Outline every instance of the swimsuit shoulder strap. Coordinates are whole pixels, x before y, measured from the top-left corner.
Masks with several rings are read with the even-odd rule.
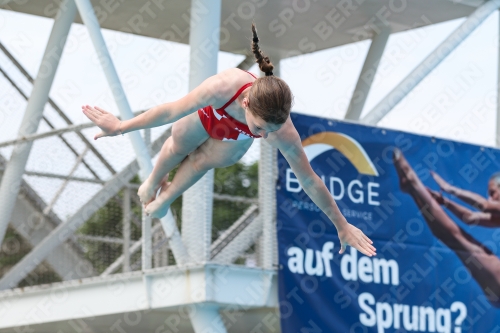
[[[252,86],[253,83],[251,82],[242,86],[230,100],[220,108],[216,110],[224,110],[225,112],[225,108],[230,105],[233,101],[237,99],[240,94],[248,87]]]
[[[257,77],[252,73],[242,69],[239,69],[249,74],[254,78],[257,79]]]

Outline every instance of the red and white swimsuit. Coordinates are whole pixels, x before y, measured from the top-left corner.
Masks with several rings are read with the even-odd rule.
[[[252,81],[242,86],[230,100],[219,109],[215,109],[210,105],[198,110],[199,117],[205,129],[211,138],[224,141],[230,141],[243,140],[255,138],[260,138],[260,136],[255,136],[249,129],[247,125],[240,122],[229,115],[225,110],[231,103],[235,101],[242,92],[248,87],[252,86]],[[251,73],[247,72],[255,78],[257,77]]]

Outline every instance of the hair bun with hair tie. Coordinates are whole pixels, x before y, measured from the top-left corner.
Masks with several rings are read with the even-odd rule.
[[[272,71],[270,72],[265,72],[265,76],[273,76],[273,72]]]

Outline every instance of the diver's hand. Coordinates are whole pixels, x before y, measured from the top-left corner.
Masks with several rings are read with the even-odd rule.
[[[96,125],[101,129],[101,132],[96,134],[93,139],[96,140],[99,138],[109,136],[115,136],[121,133],[120,127],[121,121],[117,117],[110,113],[98,107],[92,107],[88,105],[84,105],[82,108],[83,113]]]
[[[439,186],[441,190],[448,193],[453,194],[454,187],[447,182],[435,172],[431,171],[431,175]]]
[[[345,252],[347,244],[355,248],[362,253],[370,257],[376,255],[376,249],[372,246],[373,242],[358,228],[348,223],[346,223],[345,227],[338,231],[338,235],[341,243],[341,248],[339,252],[341,254]]]

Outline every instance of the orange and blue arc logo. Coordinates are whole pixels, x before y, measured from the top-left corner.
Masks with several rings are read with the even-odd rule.
[[[311,161],[319,155],[329,150],[336,149],[350,161],[359,173],[374,176],[379,176],[378,172],[370,158],[362,146],[353,138],[344,134],[333,132],[320,132],[309,137],[303,140],[302,143],[304,150],[309,161]]]

